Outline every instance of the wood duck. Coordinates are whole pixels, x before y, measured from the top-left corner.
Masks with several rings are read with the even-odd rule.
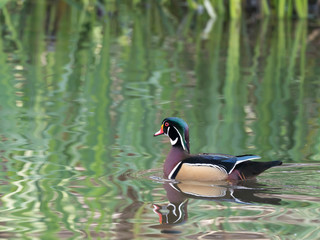
[[[189,135],[189,128],[185,121],[176,117],[170,117],[163,120],[160,130],[153,135],[158,136],[164,134],[169,137],[172,147],[165,161],[163,170],[165,178],[187,181],[215,181],[226,180],[235,181],[253,178],[271,167],[277,166],[283,163],[279,161],[259,162],[250,160],[260,159],[260,157],[255,155],[247,155],[235,156],[224,154],[209,154],[207,153],[195,155],[190,154]]]

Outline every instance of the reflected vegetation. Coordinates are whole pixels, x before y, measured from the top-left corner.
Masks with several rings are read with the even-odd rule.
[[[184,238],[208,237],[272,238],[276,236],[293,239],[316,239],[320,237],[319,216],[320,108],[320,55],[319,51],[320,31],[318,21],[277,21],[267,18],[263,21],[209,19],[207,15],[183,9],[174,13],[159,8],[156,1],[152,1],[144,10],[120,1],[108,1],[106,11],[100,11],[88,4],[81,4],[74,1],[8,1],[0,6],[1,35],[0,40],[0,197],[0,237],[11,239],[100,239],[172,238],[178,235]],[[187,120],[191,130],[191,152],[214,152],[234,154],[256,154],[267,160],[283,160],[287,165],[262,175],[252,187],[212,186],[196,190],[222,196],[211,198],[189,196],[200,194],[187,185],[162,183],[161,168],[169,146],[152,139],[162,118],[177,115]],[[171,226],[166,230],[158,221],[165,211],[170,219],[171,191],[176,192],[174,197],[184,199],[175,208],[185,211],[178,221],[185,223]],[[160,210],[167,204],[166,211]]]

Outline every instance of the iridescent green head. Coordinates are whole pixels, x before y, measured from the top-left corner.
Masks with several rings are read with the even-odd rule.
[[[189,143],[189,129],[187,123],[183,120],[179,118],[175,117],[168,117],[170,118],[165,118],[162,122],[161,128],[158,132],[153,135],[156,136],[164,134],[167,135],[170,139],[171,145],[174,147],[179,147],[188,152],[189,153],[190,152]]]

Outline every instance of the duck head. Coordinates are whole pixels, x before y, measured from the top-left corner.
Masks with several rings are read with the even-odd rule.
[[[175,117],[171,117],[169,118],[165,118],[162,122],[162,124],[160,130],[154,134],[154,136],[158,136],[163,134],[167,135],[170,139],[171,145],[174,147],[180,148],[187,152],[188,153],[190,152],[189,143],[189,129],[187,123],[183,120],[179,118]]]

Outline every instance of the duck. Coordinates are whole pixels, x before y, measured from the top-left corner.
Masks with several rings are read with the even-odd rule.
[[[253,179],[260,174],[269,168],[282,165],[282,161],[277,160],[265,162],[257,161],[253,161],[261,158],[260,156],[254,155],[241,155],[235,156],[227,154],[212,153],[190,154],[189,132],[189,128],[187,124],[183,119],[176,117],[168,117],[162,121],[160,130],[153,135],[156,136],[165,135],[169,137],[172,146],[170,151],[167,156],[163,166],[163,172],[166,179],[182,181],[210,182],[215,181],[241,181]]]

